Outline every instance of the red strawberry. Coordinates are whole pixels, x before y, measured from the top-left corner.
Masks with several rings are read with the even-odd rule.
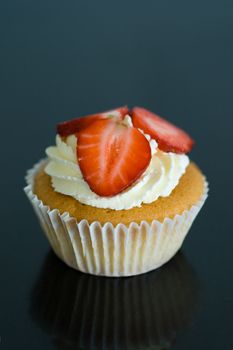
[[[118,121],[111,119],[99,120],[83,130],[78,134],[77,145],[77,158],[84,178],[90,186],[91,190],[101,196],[112,196],[119,193],[136,181],[148,166],[151,159],[151,149],[148,141],[140,131],[133,127],[129,127]]]
[[[103,112],[96,114],[90,115],[83,117],[77,118],[57,124],[57,132],[60,136],[65,137],[78,132],[91,124],[97,120],[101,119],[105,119],[109,116],[112,116],[118,119],[123,119],[123,118],[128,112],[128,108],[129,107],[125,106],[109,111]]]
[[[186,132],[167,121],[155,114],[143,108],[138,107],[134,107],[132,111],[132,120],[134,126],[141,129],[148,134],[158,142],[158,145],[161,150],[166,152],[185,153],[189,152],[192,148],[194,141]]]

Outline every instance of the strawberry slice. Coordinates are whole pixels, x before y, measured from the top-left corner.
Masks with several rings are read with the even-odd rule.
[[[132,111],[132,121],[134,126],[143,130],[147,134],[148,134],[158,142],[158,146],[160,150],[167,152],[181,153],[185,153],[189,152],[192,148],[194,141],[186,132],[179,128],[155,114],[143,108],[138,107],[134,107]]]
[[[111,116],[114,118],[119,119],[123,119],[123,118],[128,112],[128,108],[129,107],[125,106],[124,107],[120,107],[113,110],[108,111],[82,117],[73,119],[71,120],[60,123],[57,126],[57,132],[60,136],[64,137],[77,133],[81,130],[87,127],[91,124],[97,120],[101,119],[105,119]]]
[[[151,149],[148,141],[140,131],[133,127],[129,127],[120,122],[113,119],[103,119],[95,122],[88,127],[80,131],[77,140],[77,158],[84,178],[87,182],[92,191],[101,196],[112,196],[119,193],[136,181],[149,165],[151,158]]]

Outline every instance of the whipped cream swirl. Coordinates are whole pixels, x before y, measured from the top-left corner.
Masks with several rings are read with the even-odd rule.
[[[184,173],[189,163],[189,157],[183,154],[167,153],[159,150],[156,141],[151,139],[149,135],[145,135],[150,144],[152,157],[148,167],[139,179],[124,191],[112,197],[103,197],[99,196],[91,190],[88,184],[83,177],[76,158],[76,146],[77,140],[75,134],[67,137],[65,143],[58,134],[56,137],[56,146],[51,146],[46,149],[46,153],[50,159],[44,171],[52,177],[52,185],[55,191],[73,197],[81,203],[100,208],[105,208],[117,210],[130,209],[134,207],[139,207],[144,203],[150,203],[156,200],[160,197],[167,197],[177,185],[181,177]],[[132,124],[131,119],[128,115],[124,120],[130,127]]]

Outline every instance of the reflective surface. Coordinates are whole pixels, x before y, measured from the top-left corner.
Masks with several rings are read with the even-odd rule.
[[[90,349],[94,348],[120,349],[125,347],[149,349],[163,346],[173,350],[220,349],[233,350],[233,227],[232,222],[233,172],[232,152],[233,148],[233,97],[233,2],[228,0],[166,1],[112,1],[10,0],[0,2],[0,60],[0,66],[1,176],[0,308],[0,349]],[[73,273],[48,253],[49,247],[23,191],[25,170],[44,156],[44,148],[54,142],[56,123],[65,119],[110,108],[124,104],[144,106],[166,117],[190,133],[197,142],[190,156],[200,166],[210,182],[210,196],[196,220],[182,248],[183,254],[156,272],[126,280],[105,280]]]
[[[169,349],[180,332],[189,326],[197,310],[198,302],[198,282],[195,273],[182,253],[177,254],[175,258],[162,269],[133,278],[100,278],[79,273],[68,268],[62,263],[50,252],[47,256],[36,284],[33,289],[30,309],[32,320],[52,338],[56,349],[141,349],[145,348],[154,349]]]

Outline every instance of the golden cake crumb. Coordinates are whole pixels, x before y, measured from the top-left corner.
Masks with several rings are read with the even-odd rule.
[[[156,219],[161,222],[167,217],[172,218],[177,214],[182,214],[183,210],[188,210],[199,200],[203,193],[204,189],[204,178],[200,170],[194,163],[190,163],[176,188],[172,192],[169,197],[161,197],[155,201],[149,204],[144,204],[140,207],[136,207],[128,210],[115,210],[98,208],[83,204],[76,200],[72,197],[55,192],[51,184],[51,178],[44,171],[43,167],[37,174],[34,181],[34,192],[43,203],[53,209],[58,209],[62,213],[67,212],[78,221],[85,219],[90,223],[94,221],[99,221],[102,225],[106,222],[110,222],[114,225],[121,223],[128,225],[132,222],[140,223],[142,220],[150,222]]]

